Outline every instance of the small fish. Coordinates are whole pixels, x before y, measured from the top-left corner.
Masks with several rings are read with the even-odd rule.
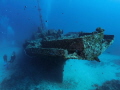
[[[47,20],[44,22],[49,22]]]
[[[28,6],[24,6],[24,11],[27,7]]]

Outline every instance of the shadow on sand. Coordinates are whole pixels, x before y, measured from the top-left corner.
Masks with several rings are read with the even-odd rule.
[[[10,76],[8,77],[10,78],[5,78],[2,82],[0,86],[0,90],[30,90],[30,89],[33,85],[37,85],[41,83],[43,80],[48,81],[56,82],[61,83],[63,79],[63,70],[66,59],[65,61],[63,58],[57,57],[46,57],[42,56],[31,58],[26,57],[25,55],[21,55],[20,59],[15,67],[14,66],[15,72]]]

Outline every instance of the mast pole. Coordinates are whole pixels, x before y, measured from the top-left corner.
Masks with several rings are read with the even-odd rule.
[[[41,1],[37,0],[38,6],[38,10],[40,22],[40,28],[41,30],[45,30],[45,24],[44,24],[42,15],[40,6],[40,2]]]

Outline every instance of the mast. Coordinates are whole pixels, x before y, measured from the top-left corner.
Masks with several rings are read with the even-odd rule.
[[[39,15],[40,23],[39,29],[44,30],[45,30],[45,24],[44,24],[42,15],[40,5],[40,0],[37,0],[38,6],[38,11]]]

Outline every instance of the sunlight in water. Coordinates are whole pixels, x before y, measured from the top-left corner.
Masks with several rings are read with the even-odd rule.
[[[120,0],[0,0],[0,90],[16,90],[16,88],[19,90],[109,90],[108,88],[120,88],[120,39],[119,41],[120,35]],[[106,44],[110,42],[111,36],[115,36],[115,42],[113,38],[112,38],[114,42],[105,52],[100,55],[96,57],[95,54],[98,53],[97,50],[101,50],[106,47]],[[97,26],[103,28],[102,34],[105,29],[105,35],[99,34],[100,30],[96,30]],[[92,56],[96,61],[91,61],[87,58],[89,60],[80,60]],[[40,26],[42,26],[42,20],[44,25],[47,29],[43,30]],[[86,36],[94,36],[96,44],[92,43],[94,39]],[[98,40],[98,34],[103,38]],[[97,62],[99,57],[101,62]],[[90,48],[95,45],[97,47]],[[72,58],[78,57],[78,59],[74,59]],[[104,42],[104,45],[99,44]],[[86,48],[89,52],[85,51]],[[71,57],[72,59],[67,59]],[[109,35],[109,37],[106,36]],[[91,41],[91,43],[88,42]],[[102,89],[106,88],[108,89]]]

